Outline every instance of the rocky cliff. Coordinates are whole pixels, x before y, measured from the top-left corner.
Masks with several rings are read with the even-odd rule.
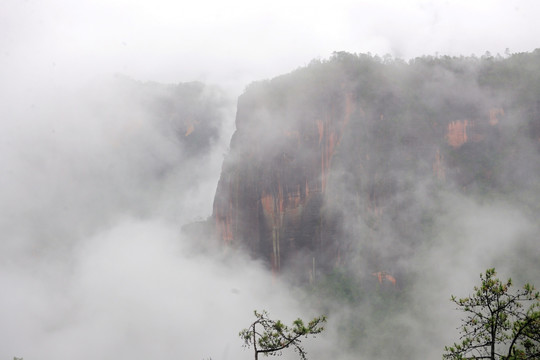
[[[216,192],[212,220],[216,234],[224,244],[244,247],[254,255],[264,259],[275,272],[292,269],[312,278],[317,272],[344,263],[354,263],[371,271],[399,270],[400,262],[432,235],[438,195],[442,188],[465,192],[471,196],[507,191],[514,181],[512,171],[529,165],[517,162],[518,156],[535,150],[520,145],[519,140],[538,146],[538,125],[540,118],[534,96],[522,97],[523,92],[533,90],[540,97],[539,89],[533,85],[539,69],[526,69],[513,66],[518,60],[530,63],[539,60],[540,54],[537,50],[526,59],[514,57],[504,59],[482,58],[420,58],[407,63],[397,60],[388,61],[366,55],[337,53],[328,61],[317,61],[290,74],[252,84],[238,100],[236,128]],[[518,90],[501,81],[506,77],[511,84],[515,75],[528,80]]]

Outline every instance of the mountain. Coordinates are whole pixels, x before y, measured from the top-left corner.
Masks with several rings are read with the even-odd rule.
[[[480,202],[501,197],[532,214],[539,214],[540,173],[540,50],[505,57],[486,55],[480,57],[420,57],[407,62],[398,59],[340,52],[325,61],[315,61],[289,74],[251,84],[238,100],[236,127],[216,191],[212,219],[216,235],[225,244],[246,248],[253,256],[264,259],[275,272],[293,271],[305,280],[336,267],[353,263],[367,273],[386,272],[403,273],[408,260],[436,234],[438,217],[446,212],[440,198],[451,192]]]

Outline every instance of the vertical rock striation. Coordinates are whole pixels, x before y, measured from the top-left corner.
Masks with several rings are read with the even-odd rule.
[[[272,104],[269,84],[258,84],[259,88],[241,95],[238,103],[237,128],[231,143],[231,153],[224,162],[222,174],[218,184],[213,213],[217,234],[223,243],[244,246],[254,254],[267,260],[275,272],[280,271],[284,264],[300,255],[312,262],[318,252],[327,251],[324,236],[326,224],[320,215],[333,157],[335,153],[355,107],[351,92],[342,94],[342,99],[311,113],[290,115],[281,111],[281,106],[287,107],[294,112],[299,104],[290,104],[295,100],[286,96],[277,99],[278,107]]]
[[[413,256],[418,246],[434,237],[436,216],[445,211],[439,207],[437,191],[456,189],[472,195],[514,190],[521,183],[525,193],[534,191],[536,185],[517,175],[528,165],[513,161],[519,158],[538,159],[532,152],[537,144],[538,101],[523,90],[507,90],[499,77],[490,75],[494,64],[489,58],[482,62],[460,58],[420,58],[405,64],[399,61],[387,63],[369,56],[337,53],[330,61],[313,63],[290,74],[252,84],[238,100],[236,127],[217,188],[212,219],[216,235],[223,244],[245,248],[256,257],[264,259],[274,272],[292,268],[312,279],[316,270],[328,268],[344,262],[362,267],[366,274],[388,271],[398,273],[403,259]],[[536,83],[524,75],[520,75],[531,89]],[[500,61],[501,70],[512,59]],[[531,56],[531,63],[536,62],[539,52]],[[532,130],[525,135],[523,129]],[[533,139],[533,146],[526,145]]]

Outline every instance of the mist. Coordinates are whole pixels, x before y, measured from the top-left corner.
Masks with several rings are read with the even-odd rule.
[[[337,334],[328,334],[330,357],[387,359],[437,357],[455,337],[460,318],[449,300],[451,295],[467,296],[485,268],[497,267],[501,278],[512,277],[517,287],[527,282],[534,283],[538,275],[537,219],[538,207],[535,198],[539,174],[536,100],[525,105],[538,73],[537,52],[504,57],[422,57],[406,63],[398,59],[373,57],[365,54],[335,53],[329,60],[317,61],[282,76],[252,84],[239,99],[236,130],[217,191],[215,218],[237,231],[223,231],[223,241],[239,241],[274,269],[281,269],[290,278],[314,281],[315,305],[328,313]],[[462,143],[453,143],[451,129],[462,118],[477,124]],[[394,283],[378,280],[373,276],[381,272],[393,275]],[[497,66],[517,71],[498,78]],[[493,108],[504,107],[505,113],[496,119]],[[524,76],[516,75],[531,68],[537,69]],[[258,196],[268,202],[259,207]],[[522,66],[509,65],[520,58]],[[518,88],[505,86],[516,81]],[[274,229],[282,227],[278,237]]]
[[[0,220],[2,235],[0,249],[0,359],[102,359],[175,357],[185,359],[251,359],[251,349],[244,349],[237,333],[253,321],[252,311],[266,309],[274,317],[288,322],[299,317],[309,318],[325,312],[330,316],[327,330],[316,339],[305,341],[310,359],[395,358],[401,356],[438,358],[445,346],[455,340],[459,317],[449,300],[450,294],[467,295],[483,270],[495,266],[502,278],[512,277],[516,284],[538,281],[537,213],[527,207],[526,193],[516,202],[468,197],[451,188],[435,201],[430,196],[431,183],[420,183],[393,199],[389,206],[404,204],[414,197],[416,206],[404,207],[412,216],[427,210],[436,214],[432,242],[416,247],[398,246],[400,236],[414,236],[414,230],[401,235],[389,227],[372,251],[408,254],[407,264],[399,255],[392,270],[414,280],[403,295],[411,306],[379,325],[371,314],[384,299],[368,298],[357,307],[335,301],[331,296],[314,301],[305,288],[287,280],[287,270],[279,278],[272,274],[264,260],[256,259],[241,248],[226,248],[209,237],[192,237],[181,228],[210,218],[224,158],[235,159],[230,149],[239,97],[252,82],[273,78],[327,57],[339,50],[408,59],[427,54],[460,55],[532,51],[540,34],[535,16],[540,10],[537,1],[454,3],[435,1],[339,3],[324,5],[276,2],[259,4],[201,2],[190,7],[167,1],[132,3],[121,1],[79,2],[7,0],[0,5]],[[524,143],[515,164],[529,163],[532,167],[507,169],[500,181],[533,187],[538,172],[534,142]],[[340,329],[351,319],[359,319],[364,332],[359,350],[344,340]],[[456,97],[462,101],[489,103],[473,82]],[[365,224],[342,213],[345,236],[365,230]],[[443,73],[425,84],[424,94],[456,80]],[[338,187],[329,191],[347,192],[346,171],[334,173]],[[371,278],[366,265],[354,263],[350,272]],[[287,124],[288,118],[265,119]],[[434,97],[432,107],[442,106]],[[277,144],[267,143],[269,152]]]
[[[75,358],[88,359],[98,357],[105,359],[163,357],[201,358],[205,357],[236,358],[243,356],[236,333],[250,322],[251,308],[258,306],[281,311],[274,311],[282,316],[289,315],[284,309],[293,309],[299,305],[291,299],[278,297],[279,287],[269,288],[270,277],[257,263],[238,257],[221,262],[212,257],[194,255],[180,245],[178,234],[172,225],[156,221],[126,220],[87,239],[63,261],[52,258],[31,264],[4,266],[2,270],[2,286],[9,290],[2,302],[2,356],[8,358],[14,355],[29,358]],[[250,272],[243,271],[249,265]]]
[[[180,231],[184,224],[208,218],[234,115],[234,102],[218,88],[199,84],[163,85],[139,82],[122,77],[97,80],[68,92],[44,95],[46,99],[33,99],[31,106],[18,108],[3,134],[2,223],[3,234],[0,272],[1,296],[0,357],[33,359],[74,358],[133,358],[164,357],[233,359],[250,356],[241,346],[237,333],[251,322],[253,309],[266,309],[285,319],[305,313],[286,285],[277,283],[261,263],[233,250],[225,251],[206,238],[190,239]],[[186,139],[205,129],[208,135],[190,146]],[[193,123],[196,129],[192,134],[184,135]]]

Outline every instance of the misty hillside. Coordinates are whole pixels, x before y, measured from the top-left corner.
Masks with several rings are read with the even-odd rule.
[[[275,270],[303,264],[306,274],[320,264],[325,268],[353,262],[368,272],[387,270],[401,274],[417,248],[430,242],[436,234],[436,221],[446,212],[439,199],[446,193],[455,193],[481,202],[508,201],[532,216],[539,214],[538,197],[540,186],[540,50],[528,54],[517,54],[504,59],[486,55],[481,58],[422,57],[406,63],[400,60],[336,52],[328,61],[314,61],[308,66],[271,80],[253,83],[239,99],[235,133],[231,142],[231,153],[225,163],[214,205],[214,215],[222,241],[242,244],[254,254],[267,260]]]
[[[239,334],[255,322],[254,310],[288,326],[300,317],[307,325],[313,317],[326,316],[325,331],[302,340],[309,360],[384,360],[439,359],[460,336],[458,329],[465,314],[450,299],[470,296],[487,268],[496,268],[498,279],[512,279],[516,292],[525,282],[540,287],[540,61],[539,0],[459,1],[438,0],[234,1],[1,0],[0,15],[0,360],[137,360],[160,359],[201,360],[250,360],[255,354]],[[299,353],[287,347],[278,359],[297,360]]]
[[[344,302],[358,310],[347,317],[343,339],[349,338],[363,353],[380,358],[399,358],[405,354],[415,356],[414,346],[406,341],[396,343],[388,353],[380,347],[380,337],[395,342],[397,328],[391,319],[422,302],[415,293],[432,266],[439,266],[431,250],[453,249],[446,253],[444,273],[458,271],[461,263],[509,268],[519,277],[538,276],[540,192],[540,50],[505,57],[486,55],[480,57],[420,57],[407,62],[389,57],[381,58],[362,54],[336,53],[328,60],[314,60],[307,66],[273,79],[252,83],[238,101],[236,128],[218,185],[211,224],[222,243],[245,249],[287,279],[310,285],[314,294]],[[372,336],[380,336],[373,346]],[[528,225],[518,227],[514,220]]]
[[[0,358],[50,359],[187,358],[238,359],[252,358],[236,334],[251,323],[252,310],[265,309],[284,321],[321,314],[328,315],[327,331],[307,346],[310,359],[438,359],[445,346],[455,339],[459,318],[448,298],[471,290],[477,274],[490,266],[519,283],[538,282],[540,191],[540,50],[503,57],[420,57],[407,62],[393,58],[341,52],[275,78],[252,83],[238,99],[235,133],[230,137],[234,107],[229,94],[218,87],[197,82],[169,85],[136,81],[122,76],[94,81],[70,91],[49,91],[18,99],[3,110],[9,115],[3,141],[2,216],[3,237],[0,250],[0,286],[9,290],[0,300]],[[296,354],[284,354],[283,359],[292,359]]]

